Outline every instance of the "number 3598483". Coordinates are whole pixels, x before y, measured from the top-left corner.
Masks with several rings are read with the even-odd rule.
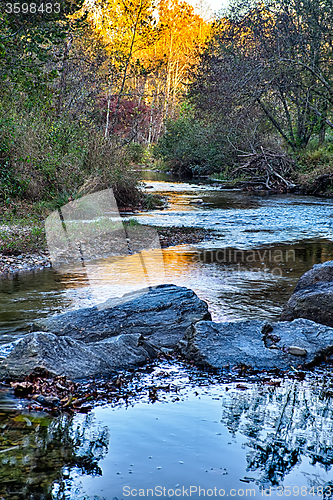
[[[17,3],[19,2],[11,3],[5,3],[5,12],[9,14],[45,14],[60,13],[60,3],[49,3],[51,2],[45,3]]]

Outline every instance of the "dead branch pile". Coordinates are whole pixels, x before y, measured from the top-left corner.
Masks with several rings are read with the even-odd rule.
[[[267,189],[279,192],[285,192],[293,189],[297,186],[292,182],[291,177],[296,165],[293,159],[283,152],[271,151],[265,150],[261,147],[261,152],[257,153],[245,154],[239,155],[240,158],[247,159],[246,163],[233,170],[233,176],[237,177],[241,175],[248,179],[247,184],[252,188],[263,189]]]

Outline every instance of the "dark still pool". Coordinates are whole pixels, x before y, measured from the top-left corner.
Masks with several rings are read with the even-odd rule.
[[[55,417],[6,409],[1,415],[1,481],[0,492],[3,498],[60,499],[122,499],[136,496],[169,498],[173,496],[198,498],[210,496],[214,498],[251,496],[257,498],[286,496],[312,498],[330,498],[332,489],[333,409],[332,405],[333,387],[331,375],[317,372],[300,382],[297,377],[280,380],[262,375],[259,380],[237,379],[221,380],[217,375],[201,374],[191,368],[187,369],[175,363],[164,362],[146,372],[143,368],[130,382],[137,395],[119,394],[118,403],[100,405],[88,414],[66,414]]]

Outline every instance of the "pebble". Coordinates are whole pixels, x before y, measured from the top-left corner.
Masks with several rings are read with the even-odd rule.
[[[199,199],[194,199],[190,200],[190,204],[201,204],[205,203],[203,201],[203,199],[197,198]]]
[[[307,354],[307,350],[299,347],[297,346],[290,346],[288,349],[288,353],[293,355],[300,356],[306,356]]]
[[[52,396],[34,395],[32,399],[36,400],[39,403],[44,406],[51,407],[59,406],[60,404],[60,400],[58,397]]]
[[[32,271],[30,270],[40,269],[51,266],[51,262],[49,257],[47,253],[41,252],[37,254],[24,254],[16,256],[7,256],[0,253],[0,276],[4,276],[21,272]]]

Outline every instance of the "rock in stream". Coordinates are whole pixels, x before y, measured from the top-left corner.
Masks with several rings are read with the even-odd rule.
[[[314,265],[312,269],[305,273],[298,282],[293,293],[285,306],[281,316],[281,321],[291,321],[296,318],[304,318],[326,325],[333,327],[333,261],[329,261],[322,264]]]
[[[38,375],[44,372],[76,379],[115,372],[120,369],[144,363],[155,357],[159,349],[176,347],[183,356],[200,366],[218,369],[243,365],[259,370],[288,370],[292,368],[310,368],[333,355],[333,327],[302,318],[270,324],[263,321],[245,321],[218,323],[212,322],[207,304],[198,298],[192,290],[174,285],[161,285],[148,291],[142,290],[125,295],[119,299],[111,299],[101,305],[58,315],[35,322],[35,329],[40,330],[24,336],[7,357],[0,362],[0,379],[14,379],[19,380],[32,373]],[[323,289],[330,291],[330,279],[333,275],[333,263],[316,267],[301,278],[294,294],[315,290],[314,294]],[[329,309],[330,295],[325,292],[321,300],[325,317],[329,321]]]
[[[147,351],[144,346],[144,342],[140,334],[122,335],[98,342],[86,343],[79,341],[67,336],[58,336],[52,333],[42,332],[34,332],[24,336],[9,355],[9,356],[0,362],[0,379],[8,379],[21,380],[31,374],[37,376],[45,374],[49,376],[65,376],[73,380],[101,374],[110,374],[122,368],[145,363],[153,357],[154,351],[149,345]]]
[[[121,299],[110,299],[102,305],[61,314],[35,322],[36,330],[48,331],[58,335],[67,335],[74,339],[86,342],[96,342],[104,339],[122,334],[141,334],[157,347],[173,348],[184,335],[186,330],[193,322],[206,319],[211,319],[207,304],[198,298],[192,290],[174,285],[158,285],[147,293],[141,291],[125,294]]]
[[[174,285],[161,285],[145,293],[140,291],[125,295],[119,299],[112,299],[99,306],[70,312],[58,315],[36,322],[35,327],[38,331],[25,335],[17,344],[8,356],[0,362],[0,379],[14,379],[19,380],[32,373],[36,375],[46,372],[54,376],[60,375],[75,379],[114,372],[119,369],[144,363],[154,357],[160,347],[173,348],[184,335],[186,330],[193,322],[211,318],[207,304],[198,298],[192,290]]]
[[[194,324],[189,327],[183,340],[179,341],[178,348],[183,356],[190,360],[195,361],[197,365],[218,369],[245,365],[260,370],[287,370],[293,367],[311,367],[333,353],[333,328],[318,324],[312,321],[304,319],[297,319],[291,322],[279,322],[271,325],[262,321],[246,321],[219,323],[208,321],[201,321]]]

